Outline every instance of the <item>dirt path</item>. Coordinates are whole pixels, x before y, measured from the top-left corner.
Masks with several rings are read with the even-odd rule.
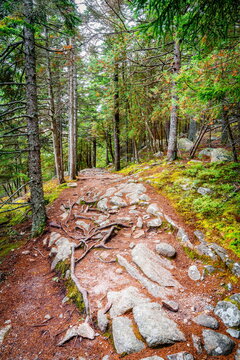
[[[176,231],[165,222],[161,227],[147,227],[147,222],[159,218],[146,212],[149,204],[156,203],[162,211],[187,232],[192,240],[193,229],[189,229],[171,207],[167,200],[145,183],[145,192],[139,192],[137,196],[143,195],[142,200],[134,205],[134,198],[122,190],[127,185],[136,184],[135,180],[102,171],[88,170],[81,172],[77,182],[77,187],[66,189],[48,210],[49,224],[65,224],[62,229],[50,226],[45,234],[35,242],[29,242],[22,248],[13,252],[3,265],[3,271],[7,272],[7,278],[0,285],[0,329],[4,326],[6,321],[11,320],[12,327],[0,348],[2,360],[42,360],[79,359],[100,360],[108,354],[110,360],[122,358],[116,351],[109,336],[110,331],[103,333],[97,328],[97,312],[108,304],[107,295],[109,291],[120,291],[130,286],[135,287],[142,295],[154,302],[162,303],[162,299],[154,296],[137,280],[129,274],[116,258],[119,254],[133,266],[131,251],[141,243],[154,253],[157,243],[166,242],[176,249],[177,255],[171,262],[170,276],[182,286],[177,289],[165,286],[168,292],[168,300],[173,300],[178,303],[180,309],[176,312],[165,310],[168,318],[174,321],[185,336],[186,342],[177,342],[170,346],[151,348],[145,345],[143,350],[125,356],[126,360],[139,360],[149,356],[157,355],[165,360],[167,355],[183,351],[191,353],[195,359],[233,359],[235,350],[229,355],[211,357],[204,352],[199,355],[193,345],[192,334],[202,337],[203,327],[192,322],[193,317],[201,313],[212,314],[211,310],[220,299],[239,291],[237,284],[233,285],[230,291],[223,287],[228,280],[224,272],[206,276],[203,281],[192,281],[188,275],[188,268],[195,263],[202,275],[204,264],[199,260],[192,261],[185,253],[176,237]],[[81,284],[88,292],[92,318],[91,325],[97,334],[94,340],[82,339],[75,337],[61,347],[57,346],[69,326],[81,323],[84,319],[84,314],[80,314],[74,305],[63,301],[66,294],[62,283],[51,268],[52,258],[49,257],[49,248],[44,245],[52,233],[56,232],[70,241],[77,242],[70,237],[85,237],[93,232],[96,227],[118,222],[130,226],[119,229],[106,245],[112,249],[95,249],[89,252],[85,258],[77,264],[75,273]],[[106,190],[109,190],[108,207],[102,212],[89,210],[88,202],[101,198],[106,199]],[[81,197],[85,199],[85,203],[74,206],[70,214],[65,210]],[[226,328],[221,322],[218,332],[227,335]],[[124,200],[127,206],[121,207],[113,204]],[[76,257],[80,257],[84,252],[84,248],[76,251]],[[132,322],[133,316],[130,308],[126,315]],[[81,216],[89,219],[74,219],[74,215]],[[118,199],[113,199],[117,190]],[[139,222],[139,217],[143,223],[143,227]],[[239,340],[233,339],[236,344]]]

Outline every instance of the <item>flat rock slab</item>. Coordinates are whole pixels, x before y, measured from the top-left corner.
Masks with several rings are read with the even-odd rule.
[[[145,346],[143,342],[136,337],[133,331],[133,324],[131,320],[126,317],[115,317],[112,322],[112,326],[114,345],[118,354],[128,354],[138,352],[142,350]]]
[[[129,287],[124,289],[120,291],[115,291],[117,292],[112,291],[107,293],[108,302],[111,302],[112,304],[110,311],[110,316],[113,318],[123,314],[130,310],[135,306],[144,303],[150,302],[150,299],[140,293],[138,289],[132,286]]]
[[[227,355],[231,353],[235,345],[234,341],[227,336],[223,334],[216,332],[212,330],[203,330],[204,347],[208,355],[214,356]]]
[[[138,326],[140,332],[146,341],[149,347],[154,347],[160,345],[169,344],[173,344],[179,341],[186,341],[184,334],[180,330],[177,325],[173,320],[169,319],[158,303],[150,303],[146,304],[139,305],[133,308],[133,313],[135,322]]]
[[[169,289],[159,285],[153,282],[146,277],[137,269],[131,264],[122,256],[121,255],[117,255],[118,262],[121,266],[125,267],[126,270],[129,274],[131,276],[140,282],[147,290],[151,295],[157,298],[165,299],[169,296],[174,295],[174,290],[169,288]]]
[[[202,326],[204,326],[213,329],[218,329],[219,325],[218,321],[214,318],[205,314],[201,314],[193,318],[193,322]]]
[[[147,277],[153,281],[157,282],[159,285],[167,287],[173,287],[180,288],[182,287],[179,282],[175,280],[170,271],[168,271],[165,267],[169,269],[173,269],[173,267],[170,260],[162,258],[154,253],[148,248],[143,244],[137,244],[131,252],[133,260],[136,265],[140,268]]]
[[[240,324],[240,311],[236,305],[228,301],[221,301],[219,302],[218,302],[214,310],[214,313],[218,316],[219,316],[226,326],[233,327],[238,327]]]

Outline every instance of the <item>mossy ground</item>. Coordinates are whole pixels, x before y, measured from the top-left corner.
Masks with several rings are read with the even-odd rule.
[[[172,163],[168,163],[163,160],[159,166],[154,167],[149,170],[152,162],[141,164],[132,164],[128,167],[122,170],[121,173],[126,175],[130,174],[141,173],[141,178],[154,186],[157,190],[170,199],[172,204],[185,220],[196,228],[204,232],[207,240],[218,243],[224,247],[232,250],[236,255],[240,256],[240,195],[239,191],[240,177],[240,164],[236,163],[212,163],[189,161],[190,162],[178,161]],[[210,194],[202,195],[197,191],[199,187],[204,187],[210,189]]]
[[[29,220],[29,216],[31,215],[31,210],[30,205],[19,207],[24,203],[28,201],[30,195],[28,193],[20,198],[14,200],[15,204],[7,204],[3,206],[0,210],[0,224],[3,224],[2,231],[5,235],[0,241],[0,258],[4,257],[12,250],[17,248],[21,245],[28,240],[26,235],[23,240],[21,235],[16,229],[15,231],[15,226]],[[59,197],[60,193],[67,187],[66,183],[59,185],[56,179],[52,179],[44,183],[43,187],[44,191],[44,195],[45,203],[49,204]],[[7,199],[2,199],[3,201]]]
[[[57,264],[55,269],[61,280],[63,280],[65,285],[66,291],[66,295],[69,299],[69,300],[73,302],[81,313],[83,313],[85,309],[84,304],[84,302],[81,294],[77,288],[74,282],[68,277],[66,280],[66,273],[70,268],[70,263],[67,259],[66,261],[62,261]]]

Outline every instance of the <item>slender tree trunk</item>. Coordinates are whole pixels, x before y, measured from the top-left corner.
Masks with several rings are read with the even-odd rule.
[[[197,129],[197,122],[193,119],[191,117],[190,121],[188,135],[188,139],[192,141],[195,141],[196,137]]]
[[[120,170],[120,124],[119,103],[119,83],[118,68],[118,64],[115,60],[114,79],[114,146],[115,154],[114,158],[115,162],[115,169],[116,171]]]
[[[48,93],[50,104],[50,114],[51,124],[53,139],[53,145],[55,164],[56,173],[59,184],[63,183],[65,182],[64,178],[63,163],[62,151],[61,140],[61,130],[59,127],[60,124],[58,123],[56,113],[55,103],[53,87],[53,79],[51,67],[51,61],[50,56],[48,51],[46,51],[47,63],[47,72],[48,78],[47,76],[48,88]],[[46,40],[46,45],[48,49],[49,47],[48,32],[46,28],[45,30]]]
[[[76,178],[76,174],[77,170],[76,171],[77,145],[77,106],[76,83],[76,68],[75,61],[74,46],[72,38],[70,40],[70,44],[72,47],[70,50],[70,55],[69,78],[69,137],[68,141],[69,149],[68,148],[69,161],[68,170],[70,179],[72,180]]]
[[[95,137],[94,137],[92,142],[93,144],[92,160],[92,164],[95,169],[96,167],[96,163],[97,147],[97,142]]]
[[[44,201],[41,172],[40,151],[39,129],[38,124],[37,90],[36,77],[35,43],[34,33],[33,8],[33,0],[24,0],[23,2],[24,6],[25,20],[27,24],[24,28],[24,41],[26,88],[26,103],[28,119],[27,124],[29,151],[29,157],[28,162],[30,182],[30,187],[32,211],[32,236],[36,236],[43,232],[46,221],[46,215]]]
[[[137,143],[135,139],[133,139],[133,145],[134,153],[134,157],[136,162],[139,163],[139,156],[137,147]]]
[[[232,132],[231,127],[229,123],[228,117],[228,113],[226,109],[225,111],[223,107],[223,116],[224,122],[226,125],[228,133],[228,136],[231,144],[233,156],[234,161],[237,162],[238,162],[237,152],[236,150],[235,143]]]
[[[180,68],[180,52],[179,41],[175,39],[174,46],[174,57],[173,72],[172,93],[172,103],[171,107],[170,126],[169,137],[168,142],[167,159],[170,161],[175,160],[177,156],[177,135],[178,113],[178,107],[177,103],[178,101],[177,90],[177,86],[176,82],[175,77],[179,72]]]

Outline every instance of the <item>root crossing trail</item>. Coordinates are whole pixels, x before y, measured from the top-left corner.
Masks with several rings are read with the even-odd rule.
[[[238,285],[220,286],[228,282],[227,273],[205,264],[198,259],[190,260],[183,248],[193,252],[200,242],[193,235],[194,230],[187,227],[165,198],[148,185],[138,182],[137,177],[125,177],[98,169],[87,169],[80,172],[78,180],[66,189],[48,210],[49,225],[47,231],[43,236],[15,251],[2,265],[6,278],[1,284],[0,291],[0,324],[1,360],[113,360],[123,358],[129,360],[147,359],[151,360],[236,359],[239,340],[226,331],[240,325],[240,311],[235,309],[233,324],[227,323],[223,314],[216,310],[220,300],[228,296],[235,296],[235,301],[240,301]],[[83,295],[88,314],[82,313],[70,300],[69,284],[77,286]],[[1,340],[1,332],[7,331]]]

